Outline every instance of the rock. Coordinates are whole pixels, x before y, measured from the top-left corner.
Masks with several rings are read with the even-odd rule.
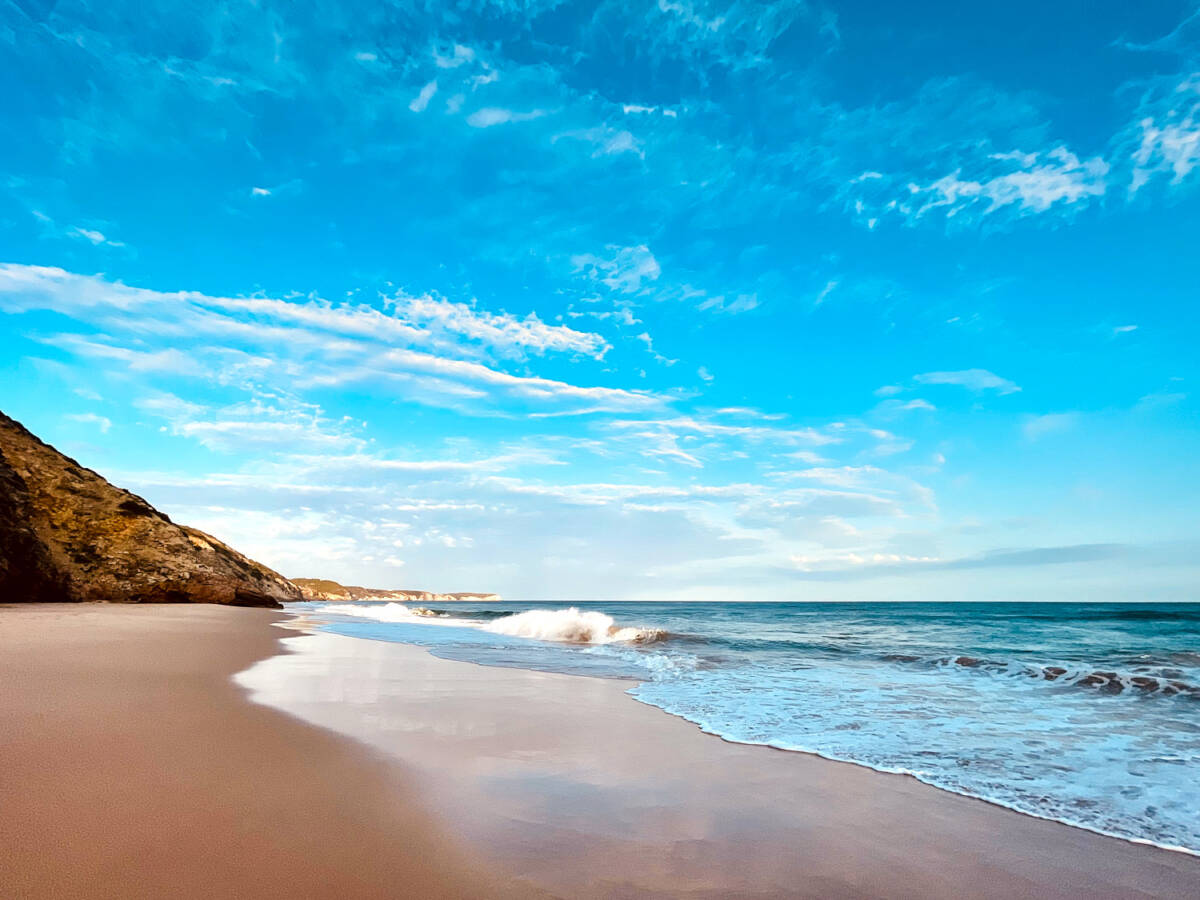
[[[301,591],[273,570],[245,557],[202,531],[176,524],[142,498],[121,489],[47,445],[10,417],[0,413],[0,602],[97,601],[118,602],[215,603],[231,605],[278,607],[281,601],[302,600]]]
[[[363,600],[383,600],[403,602],[438,603],[467,601],[500,602],[501,596],[490,593],[468,592],[438,593],[416,590],[391,590],[342,585],[329,579],[292,578],[291,582],[300,588],[305,600],[335,602],[349,602]]]

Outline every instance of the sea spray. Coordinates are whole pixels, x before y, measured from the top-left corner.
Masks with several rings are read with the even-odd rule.
[[[597,611],[584,612],[575,607],[558,610],[532,610],[498,619],[482,627],[488,632],[538,640],[586,644],[634,643],[640,644],[651,643],[664,639],[667,633],[661,629],[630,627],[618,627],[611,616]]]

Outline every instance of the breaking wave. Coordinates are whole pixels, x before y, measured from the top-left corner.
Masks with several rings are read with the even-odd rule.
[[[447,611],[421,607],[410,607],[395,602],[381,605],[345,604],[329,604],[320,608],[319,612],[362,618],[386,623],[431,624],[474,628],[491,633],[552,642],[598,645],[609,644],[647,644],[665,640],[668,632],[655,628],[618,626],[610,615],[594,611],[583,612],[574,607],[557,610],[540,610],[483,617],[476,610],[465,616],[459,616]]]
[[[484,626],[483,630],[494,633],[540,640],[585,644],[635,643],[642,644],[652,643],[666,639],[666,632],[658,628],[618,627],[611,616],[597,611],[584,612],[574,607],[562,610],[534,610],[515,614],[495,620]]]

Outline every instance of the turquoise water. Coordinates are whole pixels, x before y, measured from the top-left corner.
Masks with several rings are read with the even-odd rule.
[[[569,610],[559,603],[445,604],[430,610],[396,603],[291,604],[294,613],[318,614],[325,630],[352,636],[420,644],[442,657],[495,665],[634,679],[633,697],[683,717],[726,739],[816,753],[889,771],[910,773],[932,785],[1118,836],[1200,852],[1200,604],[991,604],[619,603],[577,603]]]

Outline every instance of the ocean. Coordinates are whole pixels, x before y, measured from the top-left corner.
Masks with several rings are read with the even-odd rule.
[[[352,604],[300,603],[287,606],[327,631],[362,638],[423,645],[439,657],[485,664],[633,680],[629,694],[728,740],[804,752],[916,777],[930,785],[1111,835],[1200,853],[1200,604],[962,603],[457,603],[425,608],[410,604],[359,602]]]

